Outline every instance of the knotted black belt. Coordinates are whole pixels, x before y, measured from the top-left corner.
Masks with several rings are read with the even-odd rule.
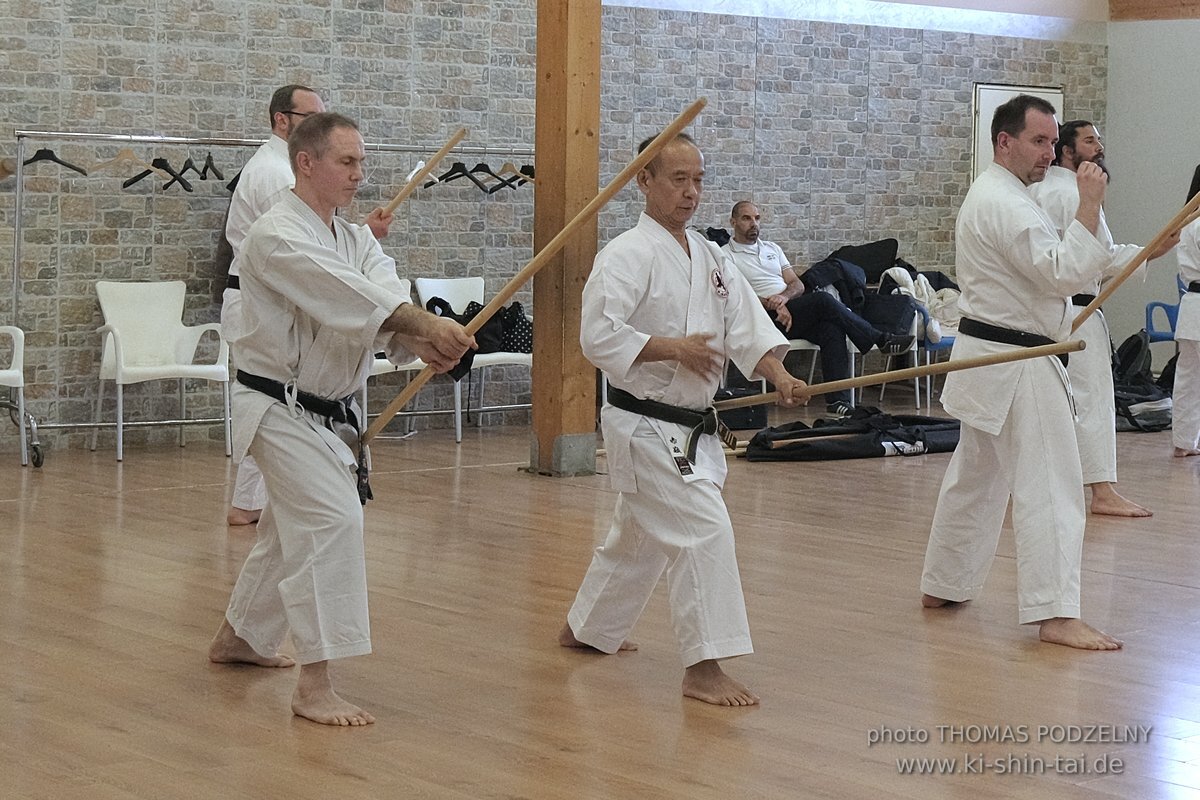
[[[1188,284],[1187,292],[1192,293],[1200,292],[1200,281],[1193,281]]]
[[[1056,341],[1046,336],[992,325],[976,320],[964,317],[960,321],[958,330],[963,334],[980,339],[1023,347],[1031,347],[1042,346],[1056,343]],[[1056,354],[1065,367],[1069,363],[1068,354]]]
[[[718,435],[726,445],[733,449],[737,448],[737,440],[727,427],[720,421],[715,408],[710,407],[701,412],[656,401],[638,398],[623,390],[609,384],[607,394],[608,402],[616,408],[667,422],[686,426],[691,428],[685,448],[687,460],[694,464],[700,434]]]
[[[1082,293],[1081,294],[1077,294],[1072,297],[1072,302],[1074,306],[1086,307],[1092,303],[1096,298],[1097,295]]]
[[[358,434],[361,442],[362,430],[352,404],[354,399],[353,395],[337,400],[327,399],[295,388],[293,393],[294,399],[305,411],[324,417],[329,421],[350,425]],[[284,404],[288,404],[288,391],[284,384],[276,380],[252,374],[239,369],[236,374],[236,381],[251,389],[261,392]],[[367,465],[367,447],[359,443],[356,473],[360,501],[364,506],[373,496],[369,483],[369,469]]]

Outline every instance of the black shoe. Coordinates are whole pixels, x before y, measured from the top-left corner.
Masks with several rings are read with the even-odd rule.
[[[843,419],[850,416],[853,408],[848,402],[839,400],[826,405],[826,414],[829,418],[836,419]]]
[[[884,334],[884,335],[877,345],[878,349],[883,353],[887,355],[898,355],[909,351],[913,345],[914,339],[913,335],[893,334]]]

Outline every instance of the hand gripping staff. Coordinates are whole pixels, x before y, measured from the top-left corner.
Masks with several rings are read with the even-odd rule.
[[[465,327],[467,333],[473,335],[527,282],[561,249],[580,226],[591,218],[642,169],[695,118],[706,105],[706,98],[700,98],[687,108],[668,126],[606,186],[540,251],[506,285]],[[362,440],[365,445],[380,432],[434,374],[432,367],[426,367],[411,380],[400,393],[380,414],[363,435]]]
[[[1200,192],[1181,209],[1181,210],[1130,262],[1119,275],[1103,286],[1101,292],[1077,315],[1072,324],[1072,333],[1078,330],[1084,321],[1098,310],[1101,306],[1125,280],[1129,278],[1147,259],[1151,253],[1167,239],[1178,232],[1188,224],[1200,217]]]

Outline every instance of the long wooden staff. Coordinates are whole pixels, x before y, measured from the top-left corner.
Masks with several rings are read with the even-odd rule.
[[[413,193],[436,167],[445,156],[467,136],[468,129],[464,127],[459,129],[441,149],[413,176],[393,199],[385,206],[381,208],[382,215],[386,217],[394,212],[397,207]]]
[[[1197,218],[1196,213],[1200,208],[1200,194],[1196,194],[1181,210],[1141,251],[1122,271],[1118,276],[1103,286],[1101,292],[1074,319],[1071,330],[1073,334],[1089,316],[1095,313],[1122,283],[1130,277],[1165,240],[1179,231],[1187,224]]]
[[[1001,353],[941,362],[921,367],[913,367],[823,383],[811,384],[796,396],[803,397],[922,377],[1052,355],[1074,352],[1085,349],[1083,340],[1072,340],[1046,345],[1012,350]],[[779,391],[720,401],[713,405],[719,411],[777,402],[780,397]]]
[[[597,213],[619,191],[695,118],[706,105],[706,98],[700,98],[687,108],[668,126],[594,198],[544,247],[501,290],[464,328],[472,336],[529,280],[564,246],[577,229]],[[363,435],[362,439],[365,444],[375,437],[434,374],[432,367],[427,366],[410,381],[401,392],[381,413]]]

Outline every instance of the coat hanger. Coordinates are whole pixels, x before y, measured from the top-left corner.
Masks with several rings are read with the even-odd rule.
[[[194,172],[203,179],[204,179],[200,169],[195,164],[193,159],[189,155],[179,170],[179,175],[183,175],[190,171]]]
[[[201,180],[207,180],[208,173],[211,172],[217,180],[224,180],[223,174],[216,166],[213,160],[212,153],[208,152],[203,167],[200,173]]]
[[[166,183],[163,187],[164,191],[177,182],[186,192],[194,192],[193,188],[187,180],[183,178],[181,172],[174,170],[166,159],[160,157],[152,160],[151,165],[165,171],[171,175],[171,180]]]
[[[438,183],[445,183],[460,178],[467,178],[478,187],[481,191],[488,192],[489,188],[468,170],[463,162],[454,162],[451,166],[449,170],[433,180],[426,183],[423,187],[427,188]]]
[[[164,190],[177,182],[188,192],[194,191],[190,183],[174,170],[166,159],[160,157],[153,160],[146,170],[128,179],[122,184],[123,188],[127,188],[152,174],[169,176],[170,180],[163,186]]]
[[[485,181],[489,178],[493,179],[497,181],[503,182],[503,178],[492,170],[486,162],[480,162],[469,171],[473,174],[486,176]],[[495,189],[494,185],[488,187],[489,193]]]
[[[108,161],[96,165],[91,168],[91,172],[101,172],[116,166],[132,165],[140,167],[153,173],[164,179],[171,177],[165,172],[158,169],[143,161],[129,148],[124,148],[118,152],[116,156]],[[142,175],[138,180],[146,176]],[[132,184],[127,182],[126,186]]]
[[[490,189],[491,194],[506,186],[514,189],[527,182],[536,184],[532,165],[526,165],[519,169],[510,161],[506,161],[498,170],[499,176],[510,176],[501,179],[500,183]]]
[[[85,176],[88,174],[86,170],[76,165],[63,160],[52,150],[47,148],[43,148],[36,151],[34,155],[22,163],[28,165],[39,161],[48,160],[75,171]]]

